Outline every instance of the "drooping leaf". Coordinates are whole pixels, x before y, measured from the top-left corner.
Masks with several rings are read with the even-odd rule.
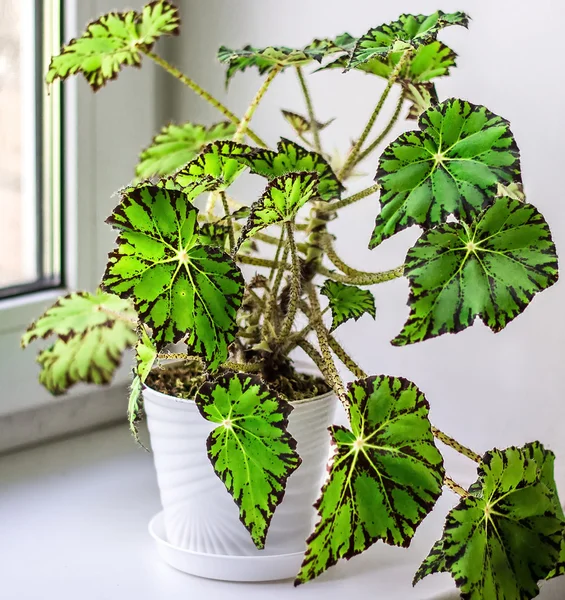
[[[265,150],[258,150],[243,155],[238,159],[248,165],[253,173],[272,179],[288,173],[299,172],[316,172],[319,177],[319,184],[318,193],[321,200],[328,201],[341,197],[341,193],[344,188],[328,163],[320,154],[310,151],[287,139],[282,138],[277,147],[277,151]]]
[[[305,52],[311,52],[317,55],[317,60],[320,61],[325,57],[339,53],[341,54],[350,52],[354,47],[358,39],[346,32],[333,39],[327,38],[317,38],[305,47]]]
[[[170,124],[164,127],[153,139],[151,145],[141,152],[139,163],[136,168],[136,175],[140,178],[148,178],[154,176],[170,176],[195,157],[209,143],[218,140],[225,140],[231,138],[235,133],[236,125],[229,122],[221,122],[208,127],[188,122],[181,125]]]
[[[311,121],[302,115],[286,110],[281,110],[284,117],[298,135],[300,136],[311,131],[312,129],[312,125]],[[326,128],[335,119],[332,119],[324,123],[316,121],[316,129],[320,131]]]
[[[423,113],[438,103],[438,94],[434,83],[430,82],[424,82],[415,84],[409,83],[405,86],[404,93],[405,99],[410,103],[408,113],[406,118],[409,120],[418,120]]]
[[[329,477],[316,504],[320,519],[307,542],[307,551],[295,584],[303,583],[314,578],[333,565],[341,558],[350,558],[362,552],[378,540],[397,546],[408,546],[419,524],[432,509],[441,492],[444,473],[442,457],[435,445],[428,417],[429,408],[425,397],[415,385],[405,379],[381,376],[356,381],[349,385],[348,395],[351,430],[336,425],[330,428],[336,451],[330,463]]]
[[[292,221],[300,208],[310,200],[317,197],[319,180],[315,172],[295,172],[275,178],[271,181],[258,201],[252,205],[249,217],[247,222],[241,231],[236,250],[244,241],[270,225]]]
[[[208,455],[216,473],[223,482],[239,508],[241,521],[250,533],[257,548],[263,548],[271,520],[275,510],[284,497],[287,479],[300,464],[300,458],[296,451],[296,442],[287,431],[288,417],[293,407],[276,395],[258,376],[239,373],[228,373],[213,381],[204,383],[195,399],[198,408],[204,418],[219,425],[211,433],[207,440]]]
[[[378,217],[369,247],[374,247],[395,233],[414,224],[429,228],[445,221],[449,215],[464,218],[471,217],[494,201],[499,183],[508,184],[520,180],[520,162],[518,150],[507,121],[480,106],[456,99],[450,99],[427,110],[419,119],[420,131],[404,133],[387,147],[381,157],[375,180],[381,185],[381,211]]]
[[[432,574],[446,572],[447,568],[445,558],[443,551],[443,539],[440,539],[435,543],[427,557],[424,560],[418,569],[413,580],[413,584],[414,586],[425,577]]]
[[[467,15],[461,12],[450,13],[446,14],[441,11],[437,11],[430,15],[412,15],[404,14],[400,16],[398,20],[369,30],[366,34],[359,38],[352,53],[347,68],[351,69],[376,57],[385,57],[392,52],[402,52],[409,48],[417,48],[423,44],[428,44],[434,41],[442,28],[452,25],[459,25],[467,27],[469,19]]]
[[[251,147],[228,140],[223,141],[219,140],[206,146],[199,155],[169,178],[174,182],[177,188],[183,191],[192,189],[195,184],[212,181],[214,185],[206,187],[216,191],[225,191],[245,169],[245,164],[239,159],[239,155],[247,154]]]
[[[498,332],[525,309],[537,293],[551,286],[558,279],[558,266],[556,252],[548,226],[542,215],[531,205],[504,197],[487,209],[470,225],[463,223],[447,223],[425,233],[407,253],[404,274],[410,280],[411,293],[408,301],[411,311],[402,331],[391,343],[403,345],[420,341],[448,332],[455,333],[471,326],[478,316],[493,332]]]
[[[105,288],[125,298],[131,298],[143,323],[152,328],[154,341],[158,347],[184,339],[190,352],[203,357],[212,369],[227,359],[229,345],[234,339],[236,328],[236,314],[242,300],[244,283],[240,270],[230,257],[217,247],[201,245],[198,235],[197,211],[192,205],[191,195],[150,185],[139,186],[123,196],[123,200],[106,222],[121,230],[117,243],[117,249],[111,253],[103,281]]]
[[[326,296],[329,301],[329,305],[332,315],[332,324],[331,331],[335,330],[338,326],[351,319],[358,320],[365,312],[375,318],[376,313],[374,296],[369,290],[360,288],[352,285],[348,285],[328,279],[321,288],[320,293]]]
[[[136,315],[130,302],[111,294],[98,291],[94,294],[83,292],[75,292],[61,298],[30,326],[22,338],[22,346],[25,347],[34,340],[57,336],[55,343],[40,353],[37,359],[42,368],[39,378],[40,382],[52,393],[57,395],[66,392],[74,383],[83,382],[99,384],[109,382],[120,363],[125,349],[134,345],[137,339],[134,331]]]
[[[539,593],[538,581],[545,578],[557,562],[565,521],[556,513],[554,499],[544,481],[544,466],[537,456],[550,454],[538,443],[519,448],[487,451],[478,469],[479,480],[472,486],[472,490],[448,515],[441,544],[435,546],[443,555],[445,570],[451,573],[464,598],[468,600],[483,600],[490,598],[501,600],[529,600]]]
[[[220,47],[217,56],[220,62],[227,65],[226,78],[226,88],[235,73],[244,71],[249,67],[256,67],[260,75],[266,74],[278,66],[284,69],[290,66],[295,67],[306,65],[315,60],[319,62],[323,56],[317,48],[294,49],[281,46],[276,47],[256,48],[250,45],[246,45],[241,49],[231,49],[224,46]]]
[[[565,575],[565,529],[563,535],[561,544],[560,551],[557,562],[555,566],[545,579],[549,580],[563,575]]]
[[[52,58],[46,78],[46,83],[51,83],[56,79],[65,79],[70,75],[82,73],[94,91],[100,89],[108,80],[115,79],[123,66],[140,66],[143,52],[151,50],[155,42],[164,35],[178,35],[180,20],[177,8],[167,1],[157,0],[148,4],[139,12],[131,10],[126,12],[111,12],[90,23],[81,37],[70,41],[62,50],[60,54]]]

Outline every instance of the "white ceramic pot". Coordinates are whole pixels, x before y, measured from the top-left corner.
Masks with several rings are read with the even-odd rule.
[[[332,423],[337,400],[333,393],[293,403],[288,429],[297,442],[297,450],[302,459],[301,465],[289,478],[284,499],[277,508],[271,523],[264,550],[257,550],[248,532],[239,519],[237,506],[216,474],[207,456],[206,439],[215,426],[201,416],[194,401],[178,399],[146,388],[143,395],[163,511],[152,523],[151,532],[158,542],[161,555],[173,566],[194,574],[229,580],[264,580],[294,576],[300,563],[307,537],[311,533],[316,516],[313,507],[326,474],[326,466],[329,454],[329,435],[327,428]],[[258,570],[258,562],[268,556],[276,568]],[[225,565],[228,556],[237,559],[238,568],[226,571]],[[250,560],[242,562],[244,556]]]

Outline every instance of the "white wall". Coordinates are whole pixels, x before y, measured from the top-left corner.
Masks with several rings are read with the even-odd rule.
[[[455,27],[440,36],[460,54],[459,66],[451,77],[437,84],[441,98],[456,96],[484,105],[511,120],[512,128],[522,150],[523,176],[529,201],[541,209],[551,225],[559,250],[565,243],[565,204],[561,196],[560,177],[564,168],[565,120],[563,114],[564,74],[562,54],[562,24],[565,18],[565,5],[557,0],[540,0],[534,3],[524,0],[471,1],[399,0],[393,3],[370,0],[290,0],[185,1],[182,6],[184,36],[171,42],[178,62],[192,77],[223,98],[223,68],[214,57],[221,43],[236,48],[246,43],[302,45],[319,36],[330,36],[347,31],[357,35],[406,11],[465,10],[473,17],[469,30]],[[565,403],[561,379],[565,341],[565,322],[561,313],[565,294],[563,281],[538,297],[522,316],[496,336],[480,323],[456,336],[449,335],[406,348],[393,348],[388,342],[400,329],[406,317],[407,282],[403,280],[375,287],[378,314],[375,324],[368,317],[339,331],[339,336],[368,372],[402,375],[414,380],[427,394],[435,423],[479,451],[539,438],[558,453],[558,476],[565,494]],[[336,72],[313,75],[310,85],[320,119],[338,117],[323,136],[324,147],[347,149],[350,140],[359,134],[384,85],[380,79],[358,73],[341,74]],[[337,245],[340,254],[358,268],[374,270],[400,265],[407,249],[419,232],[412,229],[370,252],[366,248],[378,207],[376,196],[343,211],[341,220],[330,228],[340,236]],[[295,76],[291,71],[275,80],[252,125],[270,143],[291,132],[279,112],[279,107],[304,111]],[[174,84],[165,92],[176,111],[168,117],[208,122],[219,119],[212,109]],[[233,78],[227,104],[241,114],[261,82],[257,74],[251,71]],[[376,169],[376,158],[363,165],[368,177],[352,182],[352,191],[368,186]],[[391,139],[411,124],[398,124]]]

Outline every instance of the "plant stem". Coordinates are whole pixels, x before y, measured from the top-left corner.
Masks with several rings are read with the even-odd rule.
[[[235,247],[235,233],[233,221],[230,214],[230,210],[225,191],[221,191],[220,195],[226,218],[228,225],[229,239],[230,253]]]
[[[332,336],[330,332],[326,330],[327,332],[327,337],[329,345],[332,350],[337,357],[350,372],[357,378],[365,378],[368,376],[347,353],[337,340]]]
[[[444,482],[444,484],[457,494],[462,497],[466,497],[469,495],[467,491],[453,480],[445,475]]]
[[[246,372],[252,373],[261,371],[261,365],[254,363],[244,363],[231,361],[227,361],[221,364],[222,368],[235,371]],[[160,360],[183,360],[201,363],[203,363],[202,357],[194,356],[184,353],[175,353],[165,352],[163,353],[159,353],[156,358]]]
[[[300,298],[301,290],[301,282],[300,263],[294,237],[293,222],[286,222],[287,242],[290,249],[291,259],[291,284],[289,305],[278,337],[283,340],[290,334],[296,315]]]
[[[381,187],[377,183],[359,192],[341,200],[336,202],[320,206],[320,210],[326,212],[331,212],[350,205],[372,194],[377,191]]]
[[[329,375],[325,364],[323,359],[321,355],[315,347],[309,342],[305,339],[301,339],[297,345],[304,350],[304,351],[312,360],[321,372],[325,379],[329,381]]]
[[[145,50],[145,54],[170,74],[192,90],[209,103],[220,112],[229,120],[236,125],[240,125],[240,119],[218,100],[205,90],[198,85],[198,84],[167,61],[151,51]],[[247,128],[246,134],[258,145],[262,147],[268,147],[264,141],[251,130]]]
[[[248,126],[255,112],[271,83],[276,76],[282,69],[282,65],[277,65],[268,75],[265,79],[240,122],[236,131],[233,137],[233,141],[241,141],[248,130]]]
[[[319,134],[318,125],[316,120],[312,101],[308,87],[301,67],[296,67],[297,74],[302,90],[304,97],[313,138],[314,146],[315,151],[320,154],[322,153],[321,143]]]
[[[347,178],[357,161],[358,155],[375,122],[383,107],[385,102],[405,63],[411,55],[411,49],[406,49],[396,66],[391,73],[384,91],[383,92],[361,135],[351,150],[348,157],[337,177],[342,181]]]
[[[345,388],[334,363],[327,337],[327,333],[322,320],[320,306],[315,289],[313,285],[309,285],[308,290],[311,310],[312,314],[311,318],[318,340],[321,352],[324,368],[322,371],[328,382],[344,406],[347,412],[349,412],[349,402]]]
[[[290,270],[290,267],[281,264],[269,259],[264,259],[257,257],[242,255],[238,254],[236,260],[241,263],[255,266],[269,268],[269,269],[282,267],[285,269]]]
[[[391,119],[387,125],[374,141],[364,150],[358,155],[354,166],[358,164],[374,151],[382,142],[390,132],[398,119],[404,103],[405,96],[404,91],[402,91]]]
[[[440,441],[476,463],[480,463],[481,459],[480,455],[467,448],[434,426],[432,426],[432,432],[435,437]]]

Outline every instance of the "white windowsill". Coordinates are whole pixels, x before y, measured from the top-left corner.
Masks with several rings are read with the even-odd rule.
[[[456,500],[452,493],[445,493],[436,510],[423,524],[409,550],[387,547],[379,543],[364,554],[348,562],[343,561],[316,581],[294,590],[290,581],[261,584],[232,584],[196,578],[176,571],[161,561],[147,532],[147,523],[160,507],[151,456],[137,447],[131,439],[127,427],[121,426],[5,456],[0,461],[0,512],[2,516],[0,554],[2,569],[2,598],[6,600],[35,600],[40,597],[68,600],[118,600],[124,598],[182,600],[201,598],[212,600],[312,599],[341,600],[345,594],[390,600],[457,600],[458,596],[448,574],[434,575],[412,589],[411,582],[413,572],[441,529],[444,514]],[[544,585],[540,600],[561,600],[565,591],[565,577]]]

